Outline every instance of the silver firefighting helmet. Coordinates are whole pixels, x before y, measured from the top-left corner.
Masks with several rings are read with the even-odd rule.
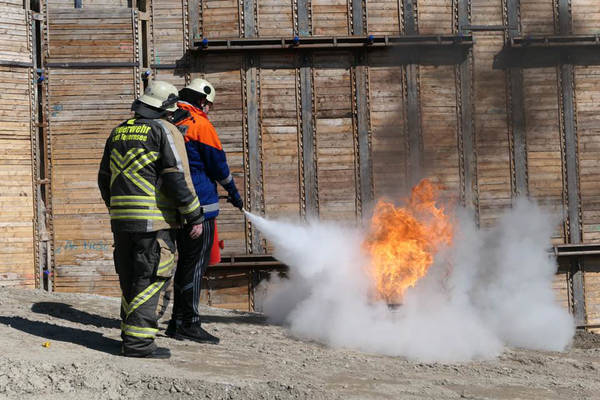
[[[191,81],[189,85],[184,88],[193,91],[201,95],[205,95],[208,102],[214,103],[216,92],[212,84],[210,84],[207,80],[200,78],[196,78]]]
[[[171,111],[177,111],[177,101],[179,100],[177,87],[165,81],[152,81],[143,94],[138,100],[142,103],[162,110]]]

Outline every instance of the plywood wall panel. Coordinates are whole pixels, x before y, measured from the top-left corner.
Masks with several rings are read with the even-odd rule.
[[[344,36],[350,34],[349,17],[349,11],[348,0],[312,0],[312,34],[315,36]]]
[[[407,193],[407,184],[407,142],[405,128],[405,115],[403,95],[403,81],[402,68],[398,66],[392,66],[390,58],[370,58],[372,64],[369,69],[370,109],[370,115],[372,134],[372,146],[373,176],[375,195],[375,199],[386,196],[397,198]]]
[[[417,0],[418,24],[419,34],[451,34],[453,30],[453,0]]]
[[[185,20],[183,16],[185,12],[183,8],[183,2],[180,0],[152,0],[152,11],[154,16],[153,23],[153,29],[154,59],[151,63],[158,64],[175,64],[178,60],[182,59],[185,53],[184,36],[184,26]]]
[[[593,0],[571,0],[571,4],[573,27],[573,33],[578,34],[596,34],[600,33],[600,2]]]
[[[558,98],[557,73],[556,68],[545,68],[541,69],[523,69],[523,86],[527,152],[527,159],[529,192],[532,198],[542,201],[544,205],[557,215],[563,215],[566,211],[563,206],[563,169],[561,144],[560,121]],[[553,239],[555,244],[565,243],[566,237],[564,228],[561,224],[555,232]]]
[[[128,69],[105,69],[91,70],[51,69],[48,74],[49,90],[49,120],[52,144],[54,226],[55,230],[55,290],[60,291],[77,291],[113,295],[119,288],[114,278],[114,270],[112,258],[112,235],[110,231],[109,216],[97,188],[97,173],[105,142],[113,128],[131,115],[130,107],[134,97],[133,72]],[[94,88],[93,96],[89,91],[90,86]]]
[[[50,9],[48,18],[50,22],[48,27],[49,37],[49,50],[50,58],[48,62],[97,62],[103,61],[118,62],[132,62],[134,58],[134,47],[132,15],[131,10],[126,8],[98,9]]]
[[[478,0],[471,2],[472,25],[503,25],[503,19],[502,0]]]
[[[600,67],[591,66],[589,67],[575,67],[575,77],[577,120],[577,132],[579,140],[579,164],[580,186],[582,207],[583,242],[600,242],[600,173],[598,157],[600,150],[600,108],[598,100],[600,99]]]
[[[544,34],[553,34],[555,30],[554,7],[554,0],[527,0],[520,3],[520,10],[522,30],[523,34],[535,34],[539,35]]]
[[[446,198],[457,200],[460,194],[460,178],[458,162],[458,150],[456,102],[456,89],[453,66],[427,67],[423,65],[420,69],[420,87],[424,160],[424,176],[441,185]]]
[[[386,34],[391,35],[399,34],[400,30],[399,23],[400,19],[399,2],[396,0],[376,0],[367,2],[367,12],[368,16],[367,23],[367,30],[369,34],[380,35]]]
[[[477,153],[477,179],[478,183],[480,223],[483,227],[492,225],[503,211],[511,206],[511,174],[507,119],[505,73],[501,70],[494,70],[492,66],[494,57],[503,47],[503,37],[496,33],[484,33],[474,36],[478,44],[473,51],[475,59],[474,68],[475,129],[477,137],[476,149]]]
[[[202,6],[202,27],[203,37],[210,38],[234,38],[240,36],[239,13],[239,3],[235,0],[210,0],[201,2]]]
[[[265,214],[270,217],[285,217],[298,216],[300,212],[299,134],[297,108],[296,73],[294,57],[261,59],[262,68],[260,72],[261,104],[262,120],[263,181],[265,205]]]
[[[31,68],[0,66],[0,286],[34,286],[36,270],[34,243],[34,212],[31,128],[32,114],[36,110],[31,108],[31,80],[33,76]],[[32,61],[28,33],[29,27],[23,3],[19,1],[0,2],[0,60],[27,63]]]
[[[352,105],[352,91],[350,73],[350,56],[335,56],[315,56],[314,86],[316,115],[317,169],[319,193],[319,215],[325,219],[340,219],[350,221],[356,218],[356,185],[355,146],[353,132]]]
[[[291,0],[258,0],[258,32],[260,37],[289,37],[294,34],[293,3]]]

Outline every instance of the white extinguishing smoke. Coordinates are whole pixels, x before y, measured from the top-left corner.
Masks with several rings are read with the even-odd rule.
[[[321,342],[330,346],[352,348],[363,351],[411,358],[416,360],[449,362],[491,358],[500,354],[506,346],[534,349],[560,351],[569,345],[574,334],[574,321],[566,309],[557,303],[552,286],[557,264],[548,252],[551,234],[558,221],[529,200],[521,199],[489,230],[478,230],[466,212],[459,212],[453,246],[438,253],[426,276],[406,291],[402,305],[394,309],[372,297],[372,283],[366,271],[369,259],[363,250],[364,233],[360,229],[330,222],[310,221],[304,224],[268,220],[248,213],[250,220],[274,246],[274,256],[290,267],[288,279],[272,278],[265,286],[262,308],[271,321],[287,325],[294,336]]]

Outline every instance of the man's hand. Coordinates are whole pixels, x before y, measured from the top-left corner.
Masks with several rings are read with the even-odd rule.
[[[197,239],[202,235],[203,231],[203,226],[202,224],[198,224],[196,225],[192,225],[192,227],[189,233],[189,237],[192,239]]]
[[[229,195],[228,197],[228,201],[235,207],[241,210],[243,210],[243,201],[239,193],[239,192],[236,191],[233,195]]]

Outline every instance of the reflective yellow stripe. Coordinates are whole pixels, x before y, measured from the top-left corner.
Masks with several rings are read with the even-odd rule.
[[[126,323],[121,323],[121,329],[124,334],[131,336],[145,338],[154,338],[159,329],[151,328],[141,327],[130,325],[124,324]]]
[[[168,259],[161,263],[159,265],[157,272],[159,275],[165,272],[174,267],[175,263],[174,264],[175,259],[174,255],[171,255]]]
[[[129,309],[126,313],[126,317],[127,317],[140,306],[150,299],[153,296],[161,289],[165,282],[164,280],[154,282],[136,296],[134,298],[129,305]]]
[[[181,207],[178,208],[181,213],[184,214],[188,214],[194,211],[200,207],[200,205],[199,201],[197,197],[195,197],[193,201],[189,205]]]
[[[139,175],[138,171],[142,169],[149,164],[155,161],[159,158],[159,152],[151,152],[141,156],[137,160],[133,160],[129,166],[123,171],[123,175],[129,178],[131,182],[135,184],[136,186],[149,195],[154,195],[156,189],[153,185],[140,175]]]

